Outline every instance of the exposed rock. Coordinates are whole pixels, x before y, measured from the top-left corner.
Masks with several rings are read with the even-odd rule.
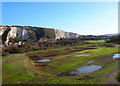
[[[4,45],[5,43],[3,42],[7,41],[8,35],[8,34],[11,29],[10,27],[6,27],[8,28],[3,32],[2,37],[2,41]]]
[[[2,35],[4,31],[5,31],[7,27],[5,26],[0,26],[0,35]]]
[[[20,39],[25,40],[29,38],[35,41],[44,40],[56,39],[54,40],[58,39],[63,38],[76,38],[80,36],[76,33],[69,32],[65,32],[61,30],[55,29],[44,28],[38,27],[23,26],[10,26],[10,29],[12,30],[8,31],[9,32],[5,35],[8,36],[4,39],[6,39],[6,42],[8,42],[10,37],[14,38],[17,37],[22,38]],[[0,35],[1,35],[6,31],[7,31],[8,26],[0,26]]]
[[[25,40],[29,38],[30,36],[30,35],[24,28],[14,27],[10,27],[11,29],[11,31],[9,31],[8,36],[8,38],[13,37],[11,38],[17,37],[22,38],[20,39]]]
[[[65,38],[78,38],[79,36],[79,34],[70,32],[65,32],[61,30],[55,29],[55,33],[56,39]]]
[[[61,30],[55,29],[55,35],[56,39],[65,38],[65,32]]]

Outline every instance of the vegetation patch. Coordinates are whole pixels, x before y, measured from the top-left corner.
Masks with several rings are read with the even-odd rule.
[[[19,84],[17,83],[26,84],[99,84],[103,82],[107,76],[108,73],[116,67],[118,63],[117,60],[112,59],[112,54],[117,53],[118,51],[118,45],[114,44],[113,43],[114,47],[107,47],[106,45],[100,46],[100,44],[91,44],[87,43],[89,44],[76,45],[72,46],[67,46],[55,48],[50,48],[46,50],[31,51],[26,53],[16,54],[10,54],[11,56],[11,57],[4,61],[3,64],[3,83],[10,84]],[[77,75],[68,75],[70,74],[68,72],[77,68],[85,66],[86,65],[100,65],[102,68],[93,72],[76,74]],[[40,60],[43,59],[51,59],[51,61],[45,62],[37,62],[35,61]],[[79,54],[90,54],[90,56],[86,56],[76,57],[74,56]],[[61,74],[64,73],[68,74],[67,76],[63,76],[59,75],[58,77],[58,74]],[[10,49],[5,49],[9,51],[6,51],[10,53],[10,50]],[[89,61],[93,61],[92,63],[88,64]],[[31,45],[30,45],[31,48],[33,46]],[[34,46],[36,45],[34,44],[32,45]],[[17,50],[14,52],[18,52]]]
[[[105,43],[105,40],[88,40],[85,42],[94,43]]]

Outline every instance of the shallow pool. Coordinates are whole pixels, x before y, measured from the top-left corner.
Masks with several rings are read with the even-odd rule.
[[[71,71],[71,75],[72,74],[85,73],[92,72],[100,69],[102,67],[97,65],[96,65],[92,65],[90,66],[86,66],[78,68],[75,70]]]
[[[89,61],[88,64],[90,64],[94,62],[95,61]]]
[[[90,54],[78,54],[80,55],[75,55],[76,57],[85,56],[90,56]]]
[[[113,59],[115,59],[120,58],[120,54],[114,54]]]
[[[38,62],[43,62],[52,61],[49,59],[45,59],[41,60],[36,61]]]

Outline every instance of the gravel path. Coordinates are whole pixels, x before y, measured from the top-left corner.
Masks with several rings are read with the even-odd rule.
[[[116,67],[116,68],[109,72],[109,73],[107,77],[103,83],[101,84],[117,84],[119,83],[115,80],[114,79],[115,74],[116,75],[118,71],[118,67]]]

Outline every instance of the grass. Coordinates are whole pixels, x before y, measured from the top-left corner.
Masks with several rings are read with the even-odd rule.
[[[88,40],[85,42],[94,43],[105,43],[105,40]]]
[[[13,54],[15,55],[11,55],[13,56],[9,58],[3,63],[2,67],[3,75],[2,79],[3,77],[3,83],[7,83],[11,84],[13,83],[17,83],[24,82],[22,81],[33,79],[30,77],[34,77],[33,76],[31,72],[31,69],[29,72],[29,67],[32,67],[32,64],[29,64],[27,59],[24,58],[24,55],[20,54],[19,55]],[[30,66],[28,67],[25,66]]]
[[[115,74],[114,79],[120,83],[120,72],[119,68],[120,60],[118,60],[118,71],[116,75]]]
[[[73,52],[66,55],[59,55],[51,57],[43,57],[52,59],[52,61],[43,63],[36,63],[35,65],[34,61],[30,60],[31,59],[26,56],[26,53],[20,54],[14,54],[3,63],[3,83],[11,84],[20,83],[39,84],[90,84],[95,83],[93,84],[101,83],[106,77],[109,71],[116,67],[117,63],[117,61],[116,60],[112,60],[101,63],[97,62],[98,61],[103,59],[107,57],[103,56],[105,55],[118,52],[118,45],[115,46],[117,47],[97,47],[97,49],[91,49],[80,51]],[[78,74],[74,76],[55,76],[60,72],[66,72],[76,68],[84,66],[84,64],[92,60],[94,60],[94,64],[98,65],[97,64],[102,66],[103,67],[101,70],[92,72],[90,73],[84,73]],[[68,51],[80,49],[82,47],[86,47],[91,46],[93,45],[88,44],[87,45],[77,46],[68,47],[52,49],[39,51],[31,52],[27,52],[27,54],[31,54],[31,55],[37,52],[39,57],[39,52],[41,52],[44,54],[46,54],[46,52],[55,51],[60,51],[66,52],[65,48],[69,48],[71,50],[68,50]],[[82,57],[75,57],[76,54],[90,54],[90,56]],[[46,64],[46,66],[35,67],[36,64],[40,65],[42,65]],[[81,77],[81,80],[77,80],[80,79]],[[84,77],[87,76],[89,77]],[[91,78],[92,77],[94,78]]]
[[[119,82],[120,82],[120,69],[114,77],[115,80]]]
[[[60,78],[55,77],[49,80],[46,81],[52,84],[54,83],[55,84],[100,84],[106,77],[106,75],[104,74],[106,74],[110,71],[115,67],[116,63],[112,63],[114,64],[110,64],[109,67],[108,67],[105,69],[104,69],[97,71],[89,73],[85,73],[79,74],[75,76],[71,76],[59,77]],[[81,78],[83,80],[77,80]],[[88,76],[86,79],[85,76]],[[94,78],[89,78],[92,77]],[[39,81],[38,83],[40,83]]]
[[[54,72],[53,71],[57,71],[58,72],[58,71],[61,71],[62,72],[69,70],[70,68],[73,69],[76,65],[78,65],[78,64],[82,64],[88,61],[87,58],[92,58],[92,57],[99,56],[99,55],[105,55],[110,53],[117,52],[118,47],[115,47],[111,49],[111,48],[98,48],[98,49],[92,50],[93,52],[92,53],[89,53],[91,55],[87,57],[80,57],[80,58],[76,58],[76,57],[74,57],[74,55],[76,55],[76,54],[82,54],[87,51],[78,52],[78,53],[74,53],[72,56],[73,56],[73,59],[71,59],[68,63],[68,59],[67,62],[64,62],[65,63],[59,66],[57,66],[54,69],[50,69],[50,71]],[[56,65],[56,64],[54,64],[54,62],[52,62],[52,64]],[[64,58],[66,58],[66,56]],[[103,52],[103,51],[105,51]],[[69,57],[68,58],[69,59]],[[59,63],[57,62],[57,63]],[[70,55],[71,56],[71,55]],[[61,62],[60,63],[61,63]]]

